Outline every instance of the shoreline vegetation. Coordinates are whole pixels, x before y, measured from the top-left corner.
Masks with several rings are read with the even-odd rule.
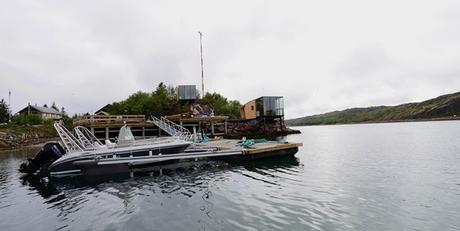
[[[11,118],[11,122],[0,124],[0,151],[31,147],[37,145],[45,143],[48,141],[59,140],[59,138],[54,128],[54,120],[50,119],[45,119],[40,116],[35,114],[29,115],[16,115]],[[72,119],[65,114],[63,114],[62,120],[66,127],[70,128],[72,125]]]
[[[178,92],[173,86],[167,86],[161,82],[154,91],[148,92],[139,91],[131,95],[125,99],[117,102],[112,102],[104,107],[107,113],[114,115],[120,114],[121,115],[143,115],[147,116],[154,115],[158,117],[168,115],[186,113],[190,111],[190,104],[181,104],[178,100]],[[224,115],[229,117],[229,119],[238,119],[240,116],[241,103],[236,100],[230,100],[218,93],[209,93],[209,92],[197,100],[196,104],[205,105],[211,107],[215,115]]]
[[[353,108],[340,111],[336,111],[315,115],[291,119],[285,121],[287,126],[300,126],[323,125],[349,124],[372,123],[406,122],[430,121],[449,120],[460,120],[460,92],[451,94],[444,95],[428,100],[415,103],[409,103],[393,106],[379,106],[359,108]]]
[[[54,140],[59,140],[53,126],[48,124],[36,125],[13,125],[9,124],[0,126],[0,151],[11,150],[15,149],[32,147],[38,145]]]

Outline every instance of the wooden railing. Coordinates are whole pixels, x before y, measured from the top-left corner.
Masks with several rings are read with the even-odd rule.
[[[86,115],[88,116],[83,116],[75,118],[73,121],[73,125],[76,126],[80,125],[81,126],[99,124],[97,125],[108,124],[106,125],[115,124],[121,124],[125,123],[130,124],[130,125],[140,123],[138,124],[145,123],[146,120],[144,115]]]

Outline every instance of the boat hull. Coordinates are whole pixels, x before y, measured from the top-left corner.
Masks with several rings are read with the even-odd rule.
[[[131,160],[142,158],[146,158],[147,163],[150,156],[151,157],[166,155],[172,155],[184,152],[188,145],[188,143],[180,144],[163,147],[140,148],[136,150],[111,150],[109,149],[100,151],[93,153],[89,152],[85,153],[77,153],[72,156],[64,156],[63,159],[59,159],[51,164],[48,169],[51,176],[66,175],[78,175],[88,171],[93,172],[98,170],[111,172],[112,171],[116,173],[119,169],[124,171],[132,165]],[[100,164],[111,160],[116,160],[122,163],[104,164]],[[153,158],[150,162],[157,162]]]
[[[172,150],[170,154],[134,156],[130,158],[96,158],[90,157],[86,158],[82,158],[64,163],[59,166],[53,166],[50,172],[52,176],[79,175],[105,175],[110,174],[125,173],[135,169],[143,169],[151,167],[162,168],[169,165],[190,162],[208,160],[216,160],[228,162],[242,162],[250,160],[254,160],[264,158],[278,158],[284,156],[292,156],[298,152],[298,147],[293,148],[271,151],[255,154],[246,154],[241,150],[229,150],[223,151],[213,150],[209,150],[177,152],[180,149]]]

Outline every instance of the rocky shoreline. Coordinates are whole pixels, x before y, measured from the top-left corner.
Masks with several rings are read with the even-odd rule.
[[[274,138],[291,134],[298,134],[301,132],[295,129],[287,128],[282,120],[271,120],[253,119],[251,120],[233,120],[228,121],[227,130],[228,131],[226,135],[224,135],[225,138],[234,139],[240,139],[243,137],[255,139],[260,138]],[[225,131],[221,129],[217,131],[222,133]]]
[[[54,135],[42,130],[40,127],[35,127],[32,126],[28,127],[21,127],[21,129],[13,128],[0,129],[0,151],[7,150],[11,150],[33,146],[44,143],[48,141],[60,139]]]

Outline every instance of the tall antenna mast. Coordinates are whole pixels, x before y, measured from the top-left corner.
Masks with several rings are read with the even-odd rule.
[[[203,98],[205,94],[204,89],[204,79],[203,62],[203,53],[202,42],[202,38],[203,34],[199,31],[198,32],[200,36],[200,48],[201,64],[201,69],[202,85],[202,98]]]

